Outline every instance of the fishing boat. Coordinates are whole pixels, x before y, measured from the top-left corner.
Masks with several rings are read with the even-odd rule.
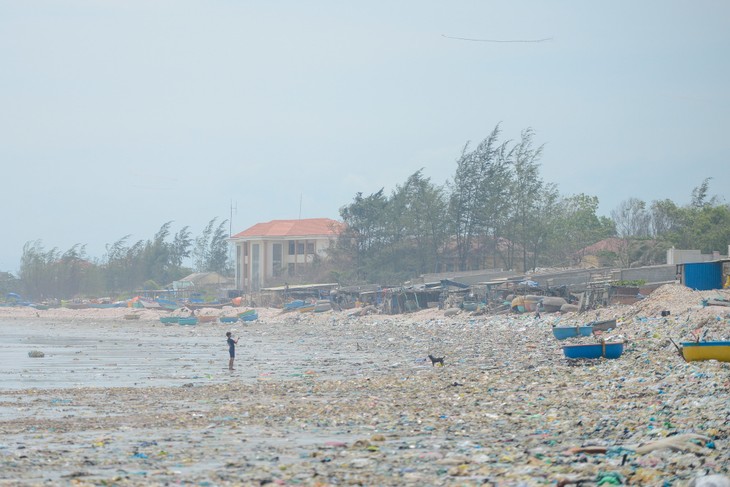
[[[181,325],[197,325],[198,323],[198,318],[196,317],[180,317],[178,320],[178,324]]]
[[[228,302],[189,302],[185,304],[186,307],[192,310],[207,308],[220,309],[226,306],[232,306],[232,304],[229,300]]]
[[[234,323],[240,320],[238,316],[233,317],[229,316],[223,316],[221,317],[220,318],[220,322],[223,323]]]
[[[125,320],[138,320],[140,319],[140,315],[138,314],[125,314],[124,317]]]
[[[304,300],[294,300],[290,302],[285,304],[284,303],[283,311],[287,312],[288,311],[292,311],[297,309],[300,308],[306,304]]]
[[[238,314],[239,319],[242,321],[247,322],[254,321],[258,319],[258,314],[256,310],[252,309]]]
[[[597,358],[616,359],[622,355],[624,346],[624,342],[600,342],[593,344],[567,345],[562,347],[565,357],[572,359],[599,359]]]
[[[479,308],[477,307],[479,306],[477,302],[466,302],[466,301],[462,303],[462,309],[465,311],[475,311]]]
[[[315,312],[323,312],[332,310],[332,306],[330,301],[328,300],[318,300],[315,304],[315,306],[313,310]]]
[[[158,305],[157,307],[167,310],[171,311],[180,308],[180,304],[178,302],[171,300],[161,298],[157,298],[153,301]]]
[[[610,320],[594,321],[590,322],[585,325],[587,326],[591,326],[594,331],[608,331],[616,328],[616,319],[608,319]]]
[[[580,336],[589,336],[592,334],[593,330],[592,326],[584,325],[586,326],[556,326],[552,329],[554,337],[559,340],[563,340],[568,338]]]
[[[167,316],[163,317],[160,317],[160,322],[164,324],[177,324],[180,318],[181,317],[175,316]]]
[[[694,361],[715,360],[723,362],[730,362],[730,341],[709,341],[705,342],[683,342],[681,351],[682,355],[686,361]]]

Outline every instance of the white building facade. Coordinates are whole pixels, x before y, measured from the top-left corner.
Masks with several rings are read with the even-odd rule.
[[[264,223],[259,223],[231,237],[230,241],[234,244],[236,260],[235,287],[246,292],[255,292],[274,282],[280,282],[290,276],[296,276],[300,270],[314,261],[315,257],[326,259],[326,251],[334,243],[343,225],[339,222],[324,217],[314,219],[286,220],[274,220]]]

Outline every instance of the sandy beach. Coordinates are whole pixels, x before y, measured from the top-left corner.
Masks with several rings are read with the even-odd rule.
[[[259,321],[230,325],[217,322],[186,326],[161,324],[161,311],[139,310],[139,320],[124,320],[127,309],[60,309],[0,308],[0,485],[571,485],[685,485],[698,475],[729,474],[730,364],[711,361],[685,363],[669,340],[688,341],[698,329],[710,340],[730,340],[730,307],[702,306],[702,298],[730,297],[729,291],[699,292],[668,284],[634,306],[619,306],[583,314],[472,316],[467,312],[448,318],[440,310],[425,310],[407,315],[350,317],[344,312],[282,314],[279,309],[258,309]],[[580,324],[597,318],[617,318],[618,327],[603,337],[627,342],[620,359],[566,360],[550,326]],[[227,371],[226,330],[239,337],[235,372]],[[433,367],[427,354],[446,358],[444,367]],[[203,310],[208,315],[229,315],[237,310]],[[31,351],[43,352],[43,358],[29,357]],[[595,341],[595,336],[572,340]]]

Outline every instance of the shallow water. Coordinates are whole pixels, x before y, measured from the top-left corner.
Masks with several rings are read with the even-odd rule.
[[[233,378],[258,380],[294,378],[305,374],[326,373],[331,377],[358,375],[363,372],[364,357],[323,345],[322,339],[303,332],[296,337],[280,337],[270,333],[261,325],[238,325],[240,338],[234,372],[228,370],[228,350],[225,339],[226,324],[200,324],[196,326],[167,325],[145,322],[54,322],[35,320],[0,321],[0,389],[97,387],[174,386],[192,383],[219,383],[229,381]],[[28,353],[35,350],[43,352],[43,358],[29,357]]]

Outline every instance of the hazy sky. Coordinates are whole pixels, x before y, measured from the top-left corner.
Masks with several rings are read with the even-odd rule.
[[[45,247],[64,251],[77,243],[86,244],[89,257],[102,258],[107,245],[130,233],[132,241],[150,239],[165,221],[174,221],[172,233],[187,225],[196,236],[211,218],[228,219],[234,202],[233,232],[264,220],[338,216],[338,208],[351,202],[356,192],[390,191],[418,169],[440,185],[452,176],[463,144],[482,140],[500,122],[504,139],[518,139],[523,128],[533,127],[537,144],[545,144],[541,174],[565,195],[583,193],[598,196],[604,216],[631,196],[649,201],[668,198],[685,205],[693,188],[712,175],[710,193],[725,198],[730,181],[727,158],[730,148],[730,1],[712,1],[378,1],[0,0],[0,159],[2,163],[0,270],[17,271],[24,243],[41,239]],[[542,42],[478,42],[445,37],[508,41],[550,39]]]

